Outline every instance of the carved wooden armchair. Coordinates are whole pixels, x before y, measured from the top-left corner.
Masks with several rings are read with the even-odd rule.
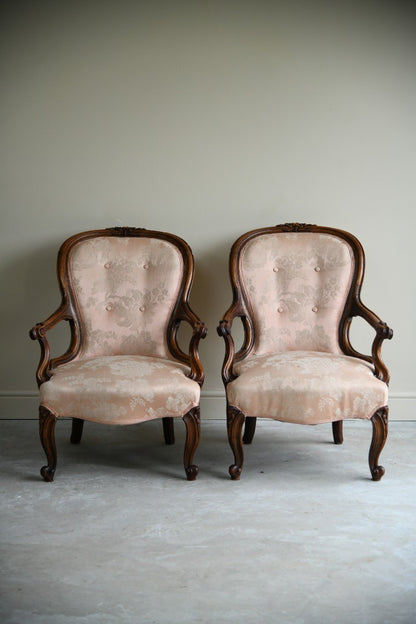
[[[255,430],[257,417],[265,417],[287,422],[303,424],[332,423],[334,443],[343,443],[342,420],[352,418],[372,420],[373,434],[369,455],[370,470],[373,480],[380,480],[385,470],[377,462],[387,436],[388,418],[387,404],[389,373],[381,358],[382,340],[392,338],[393,331],[361,302],[360,295],[365,263],[362,246],[354,236],[341,230],[304,224],[286,224],[252,231],[241,236],[233,245],[230,255],[230,275],[234,301],[216,330],[225,339],[225,355],[222,371],[227,400],[227,425],[229,442],[234,455],[234,464],[229,467],[231,479],[240,479],[243,463],[243,443],[251,443]],[[352,319],[359,315],[375,329],[371,355],[364,355],[356,351],[350,343],[349,332]],[[231,330],[235,317],[241,318],[244,331],[243,345],[236,352]],[[245,422],[244,437],[240,437]]]
[[[40,388],[39,424],[41,441],[47,457],[47,465],[40,470],[45,481],[53,481],[57,460],[54,433],[56,419],[63,417],[72,417],[71,443],[80,443],[84,420],[110,424],[132,424],[162,417],[165,443],[174,443],[174,418],[183,418],[186,428],[184,463],[187,479],[194,480],[199,470],[192,460],[199,441],[200,431],[199,407],[200,391],[204,376],[198,353],[198,343],[206,334],[206,328],[189,307],[188,298],[193,279],[194,267],[192,252],[183,240],[171,234],[135,228],[112,228],[84,232],[73,236],[64,242],[59,251],[57,270],[62,299],[60,307],[45,321],[34,326],[30,333],[31,338],[40,340],[41,356],[37,371],[37,381]],[[46,333],[60,321],[68,321],[71,329],[70,347],[63,355],[51,359]],[[178,329],[183,320],[193,327],[188,353],[183,352],[178,343]]]

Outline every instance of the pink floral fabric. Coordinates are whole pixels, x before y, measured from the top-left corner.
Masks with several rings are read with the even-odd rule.
[[[70,252],[69,261],[70,277],[81,319],[83,338],[83,347],[77,358],[81,359],[109,355],[144,355],[171,358],[166,341],[167,326],[176,301],[183,273],[183,261],[179,250],[170,242],[154,238],[128,237],[107,237],[103,236],[78,242]]]
[[[188,378],[189,370],[186,366],[171,360],[145,356],[104,356],[102,357],[76,360],[58,367],[50,380],[40,386],[40,403],[51,411],[58,417],[72,417],[110,424],[129,424],[167,416],[182,417],[191,409],[199,404],[200,390],[198,383]]]
[[[247,243],[242,252],[240,265],[242,280],[252,310],[255,327],[255,345],[252,354],[257,355],[294,350],[305,350],[341,353],[338,338],[338,328],[351,283],[354,269],[352,252],[347,242],[330,234],[301,232],[303,233],[275,233],[258,236]]]
[[[290,351],[286,353],[269,354],[248,359],[236,366],[236,372],[239,376],[227,385],[227,398],[229,403],[239,409],[247,416],[266,417],[288,422],[303,424],[316,424],[351,418],[370,419],[377,409],[386,405],[388,398],[387,385],[374,376],[371,366],[362,360],[344,355],[307,351]]]

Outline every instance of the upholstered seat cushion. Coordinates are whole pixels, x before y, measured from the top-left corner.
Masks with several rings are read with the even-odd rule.
[[[167,416],[182,417],[191,409],[199,404],[200,390],[198,383],[188,378],[189,368],[179,363],[165,359],[143,356],[104,356],[82,360],[76,360],[58,367],[50,380],[40,386],[40,403],[59,417],[72,417],[111,424],[128,424]]]
[[[388,393],[386,384],[374,376],[370,365],[359,359],[342,355],[319,352],[291,351],[285,353],[264,355],[250,358],[235,367],[236,372],[239,376],[227,385],[227,397],[229,404],[238,408],[247,416],[266,417],[288,422],[303,424],[316,424],[350,418],[370,419],[377,409],[387,404]]]

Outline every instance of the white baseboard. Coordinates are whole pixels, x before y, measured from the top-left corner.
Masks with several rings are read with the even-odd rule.
[[[0,420],[7,419],[37,419],[38,413],[38,395],[34,392],[28,392],[16,391],[14,392],[0,392]],[[416,392],[403,392],[401,393],[390,393],[389,404],[390,408],[389,413],[390,420],[405,421],[416,421]],[[205,391],[203,390],[201,394],[201,418],[205,420],[225,420],[225,395],[223,391]]]

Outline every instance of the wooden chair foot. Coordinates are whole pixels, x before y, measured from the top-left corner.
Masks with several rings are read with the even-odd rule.
[[[40,473],[43,478],[46,482],[53,482],[54,479],[55,469],[49,466],[43,466],[40,471]]]
[[[375,413],[371,419],[373,427],[373,433],[372,440],[369,452],[369,466],[373,481],[379,481],[385,473],[384,467],[378,464],[379,457],[387,438],[388,428],[388,407],[386,406],[381,408]]]
[[[234,464],[231,464],[229,468],[229,473],[230,475],[232,480],[239,480],[241,475],[242,470],[242,466],[238,466]]]
[[[195,481],[199,471],[199,467],[197,465],[193,464],[185,467],[186,477],[188,481]]]
[[[235,407],[229,405],[227,408],[227,430],[229,443],[234,455],[234,463],[229,468],[229,474],[233,480],[237,480],[240,478],[244,461],[244,456],[242,440],[242,431],[243,425],[246,419],[243,413]]]
[[[200,409],[199,406],[194,408],[182,417],[186,426],[186,436],[184,454],[184,465],[186,476],[188,481],[192,481],[196,479],[199,470],[197,465],[193,463],[194,454],[198,446],[200,438]]]
[[[41,443],[46,455],[48,464],[42,467],[40,472],[43,479],[47,482],[53,482],[57,463],[57,457],[54,430],[55,432],[56,416],[43,406],[39,406],[39,431]]]

